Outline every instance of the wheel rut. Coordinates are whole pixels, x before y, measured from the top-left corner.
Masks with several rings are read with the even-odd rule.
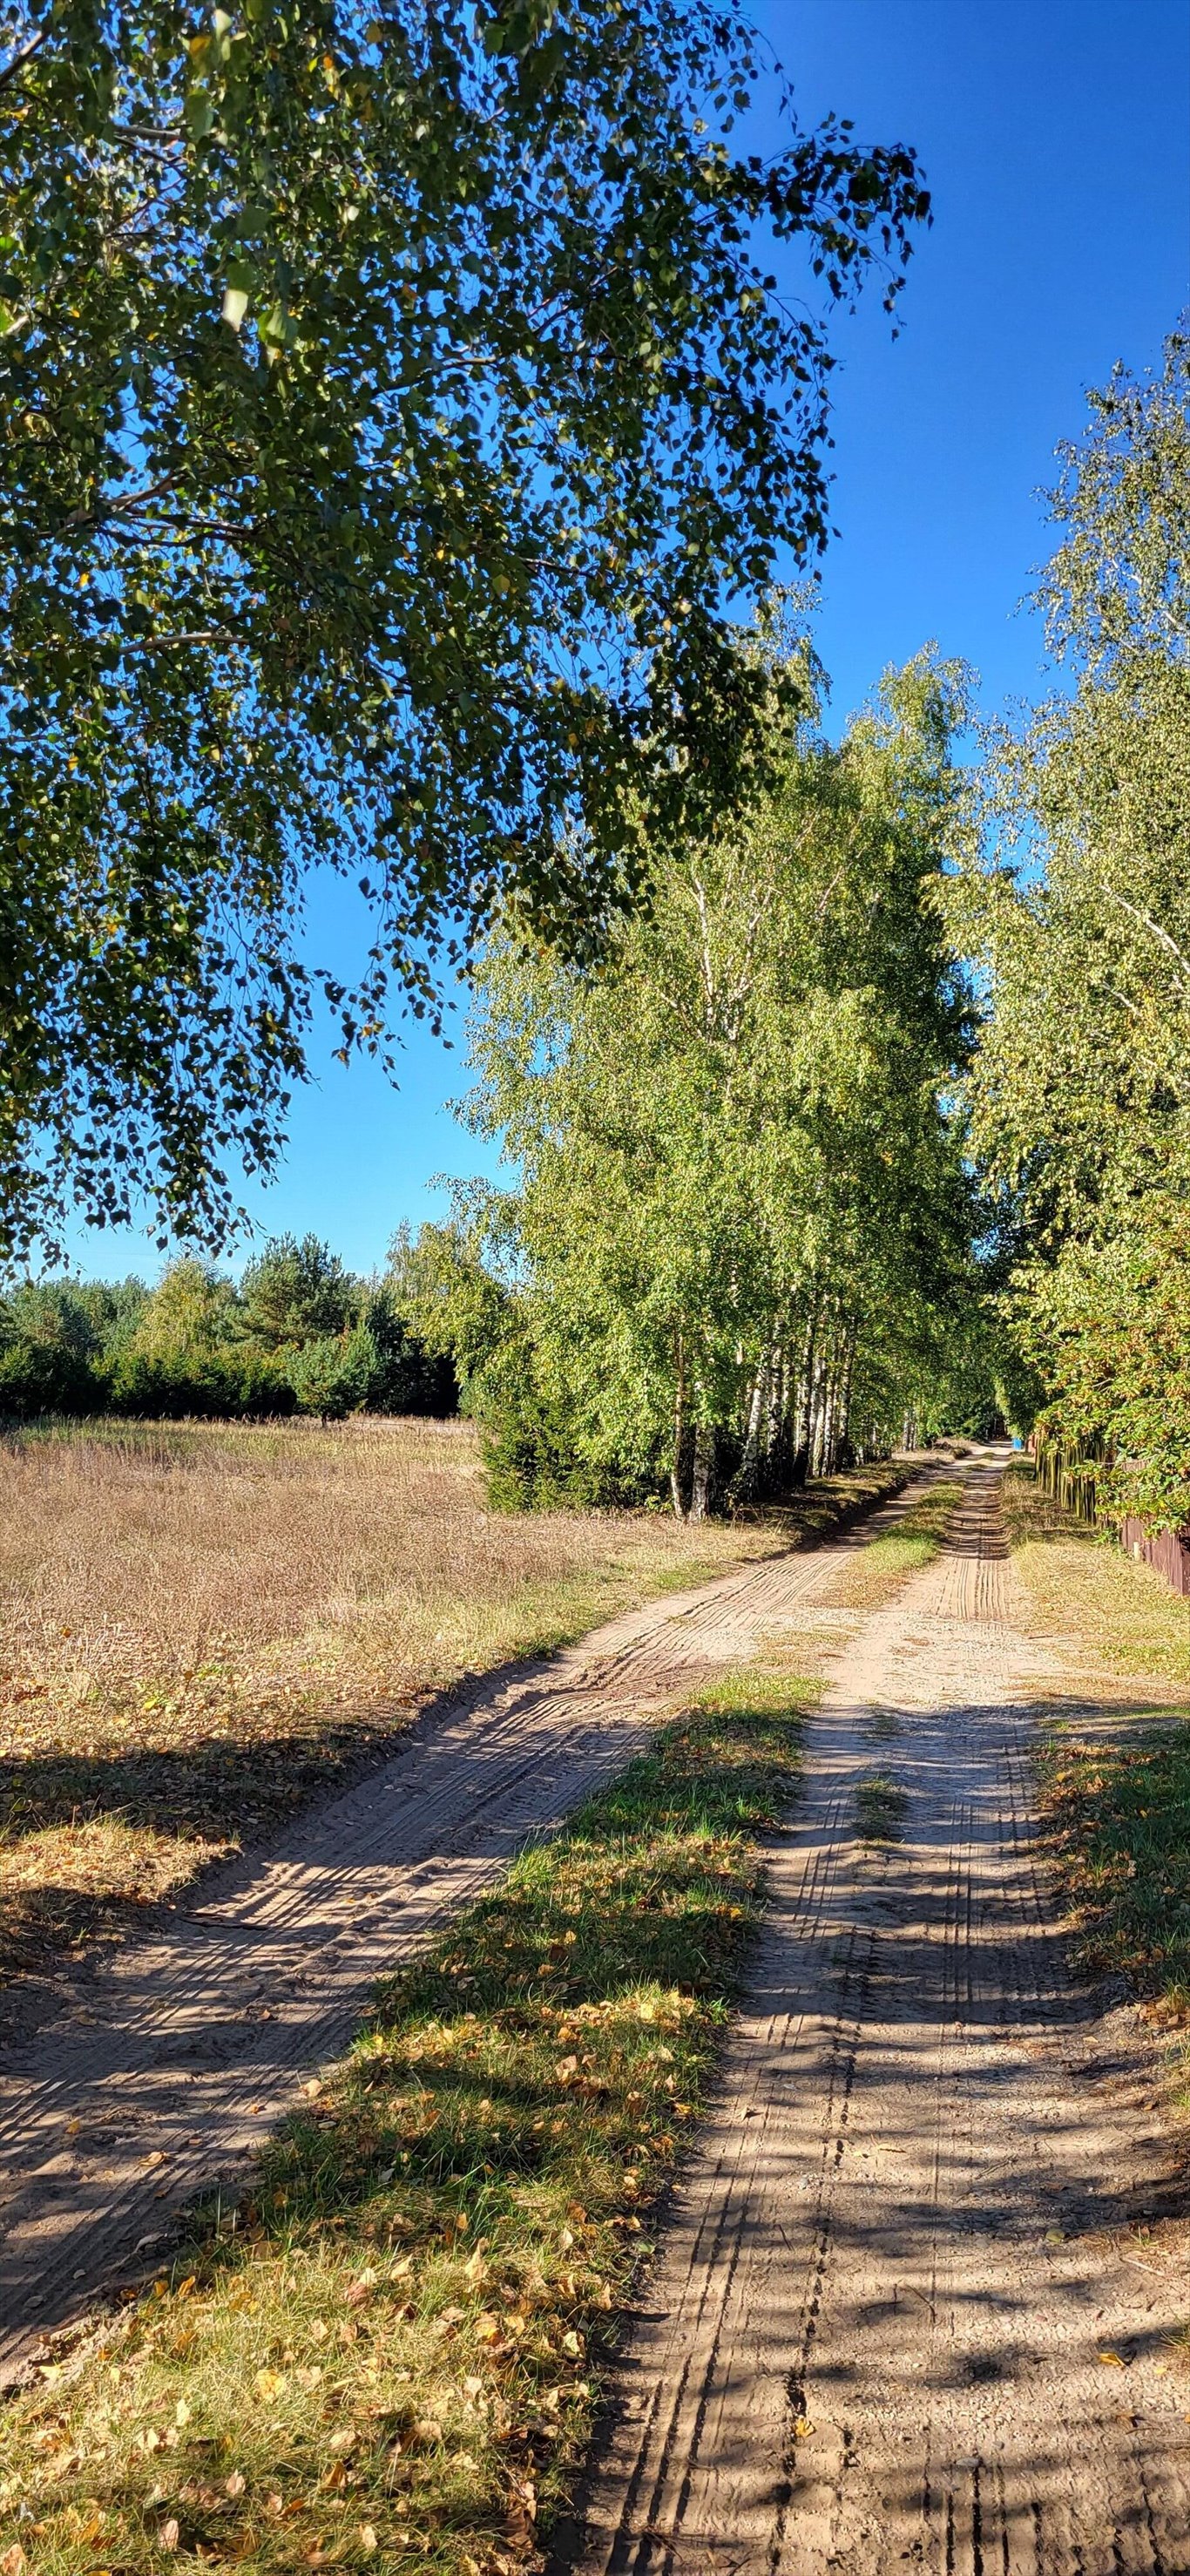
[[[1072,1981],[1047,1897],[1028,1808],[1029,1688],[1055,1669],[1033,1639],[998,1528],[998,1467],[978,1464],[943,1555],[859,1632],[809,1733],[797,1821],[769,1850],[769,1902],[748,1995],[729,2049],[719,2106],[684,2178],[615,2380],[604,2446],[585,2498],[576,2576],[905,2576],[1185,2576],[1190,2567],[1190,2443],[1186,2379],[1164,2359],[1168,2338],[1187,2318],[1184,2258],[1139,2228],[1186,2205],[1167,2132],[1136,2095],[1153,2089],[1148,2046],[1126,2009],[1109,2015]],[[857,1836],[856,1788],[877,1769],[905,1794],[900,1840],[870,1848]]]
[[[271,1852],[225,1869],[154,1934],[81,1971],[35,2039],[0,2054],[0,2381],[27,2367],[46,2334],[72,2323],[122,2272],[143,2270],[184,2205],[200,2191],[243,2172],[245,2159],[297,2100],[302,2083],[344,2050],[377,1982],[461,1905],[487,1888],[528,1841],[553,1833],[567,1813],[619,1771],[667,1710],[699,1679],[746,1660],[829,1593],[833,1576],[930,1481],[929,1473],[834,1544],[781,1556],[614,1620],[568,1651],[504,1678],[481,1680],[415,1721],[390,1760],[290,1830]]]

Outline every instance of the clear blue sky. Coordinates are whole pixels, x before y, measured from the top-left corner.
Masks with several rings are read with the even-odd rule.
[[[930,637],[981,671],[985,704],[1035,695],[1044,684],[1037,626],[1016,608],[1046,547],[1037,489],[1050,479],[1055,442],[1081,428],[1084,388],[1105,378],[1117,356],[1143,369],[1190,298],[1190,9],[1174,0],[999,0],[995,8],[925,0],[772,0],[757,15],[793,81],[804,122],[832,108],[852,117],[862,138],[915,144],[934,195],[935,223],[914,257],[895,343],[876,301],[836,329],[834,515],[840,534],[825,563],[820,645],[834,680],[833,716],[845,716],[890,660],[905,659]],[[314,1229],[362,1270],[379,1263],[396,1223],[441,1209],[427,1187],[434,1172],[479,1169],[482,1157],[443,1105],[464,1083],[460,1059],[415,1030],[398,1092],[367,1066],[344,1071],[323,1054],[316,1083],[298,1099],[284,1171],[270,1191],[249,1193],[250,1210],[265,1232]],[[159,1266],[144,1238],[79,1231],[73,1240],[77,1265],[102,1276]],[[332,907],[315,913],[312,936],[320,954],[343,939],[344,920]]]

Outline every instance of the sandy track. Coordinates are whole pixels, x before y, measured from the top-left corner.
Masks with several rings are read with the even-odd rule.
[[[418,1720],[388,1763],[291,1830],[270,1856],[224,1870],[203,1903],[173,1916],[163,1936],[127,1948],[79,1979],[69,2003],[36,2036],[0,2059],[0,2381],[22,2368],[44,2334],[75,2318],[122,2269],[146,2262],[178,2206],[236,2167],[294,2102],[302,2079],[343,2050],[378,1978],[459,1904],[488,1886],[525,1842],[554,1830],[567,1812],[622,1767],[684,1683],[752,1657],[761,1639],[829,1591],[832,1577],[849,1556],[904,1509],[914,1489],[834,1545],[779,1558],[608,1623],[574,1649],[504,1681],[489,1680]]]
[[[1102,2018],[1072,1988],[1030,1844],[1024,1753],[1028,1675],[1044,1672],[997,1535],[995,1472],[976,1470],[948,1551],[861,1630],[811,1731],[796,1823],[772,1848],[769,1909],[749,1996],[728,2056],[721,2106],[685,2179],[620,2370],[604,2455],[586,2500],[581,2576],[892,2576],[1183,2576],[1190,2568],[1189,2383],[1163,2363],[1165,2337],[1190,2314],[1190,2287],[1164,2227],[1141,2237],[1139,2225],[1185,2203],[1151,2098],[1153,2069],[1126,2010]],[[877,1770],[909,1793],[902,1842],[880,1853],[855,1841],[855,1785]]]

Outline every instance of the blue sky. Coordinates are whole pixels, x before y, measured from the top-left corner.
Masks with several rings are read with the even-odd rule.
[[[987,706],[1036,696],[1045,684],[1037,624],[1017,607],[1047,546],[1037,489],[1051,479],[1054,445],[1081,428],[1084,392],[1122,358],[1138,369],[1157,361],[1162,339],[1190,298],[1190,13],[1182,0],[997,0],[996,7],[922,0],[773,0],[755,14],[793,81],[803,122],[833,108],[852,117],[862,138],[915,144],[934,196],[935,224],[915,254],[895,342],[875,298],[836,328],[834,515],[840,534],[825,562],[819,643],[833,680],[832,719],[843,719],[889,661],[904,660],[929,638],[977,666]],[[323,1048],[315,1081],[297,1101],[285,1166],[271,1189],[246,1193],[250,1212],[263,1232],[316,1230],[361,1270],[379,1264],[398,1220],[440,1212],[430,1176],[492,1166],[444,1106],[466,1083],[459,1056],[414,1029],[397,1092],[371,1067],[338,1068]],[[160,1267],[145,1237],[78,1229],[71,1243],[76,1265],[98,1276]],[[311,918],[312,943],[322,955],[343,939],[344,917],[325,898]]]

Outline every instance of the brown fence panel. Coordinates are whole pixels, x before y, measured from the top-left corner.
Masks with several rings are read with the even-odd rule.
[[[1134,1556],[1148,1563],[1165,1578],[1175,1592],[1185,1597],[1190,1595],[1190,1542],[1184,1534],[1170,1530],[1152,1535],[1138,1519],[1130,1518],[1124,1521],[1120,1534],[1122,1545]]]
[[[1035,1460],[1038,1483],[1072,1515],[1094,1526],[1097,1520],[1097,1475],[1102,1458],[1041,1437],[1036,1443]],[[1127,1518],[1119,1530],[1120,1543],[1133,1556],[1151,1565],[1181,1597],[1190,1597],[1190,1531],[1151,1533],[1139,1519]]]

